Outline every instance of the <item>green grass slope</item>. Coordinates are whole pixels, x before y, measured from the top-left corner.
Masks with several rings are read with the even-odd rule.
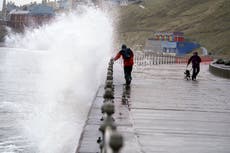
[[[208,51],[215,55],[219,55],[227,57],[230,57],[230,0],[145,0],[139,4],[135,4],[120,8],[119,13],[120,13],[118,25],[118,30],[120,34],[119,38],[120,42],[125,42],[135,48],[135,45],[144,45],[145,40],[150,37],[153,37],[153,32],[160,31],[167,31],[171,32],[176,31],[180,31],[184,32],[186,37],[190,39],[190,41],[195,41],[199,43],[208,49]],[[146,8],[141,8],[140,5],[142,5]]]

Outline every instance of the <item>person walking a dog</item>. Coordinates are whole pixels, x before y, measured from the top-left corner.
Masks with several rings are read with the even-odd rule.
[[[188,66],[192,61],[192,67],[193,71],[192,76],[192,80],[196,80],[196,78],[198,74],[200,71],[200,67],[201,59],[198,55],[198,52],[194,52],[193,54],[194,55],[190,57],[188,61],[187,66],[188,68]]]
[[[133,57],[134,59],[134,55],[133,51],[124,44],[121,47],[121,49],[113,59],[114,61],[118,60],[122,55],[124,66],[124,74],[126,82],[126,85],[130,85],[132,78],[131,74],[134,62]]]

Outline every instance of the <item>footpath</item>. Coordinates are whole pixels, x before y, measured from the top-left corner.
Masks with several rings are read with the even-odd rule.
[[[188,80],[184,79],[185,64],[163,65],[155,65],[147,67],[134,67],[132,84],[129,88],[123,85],[124,81],[122,68],[117,64],[115,64],[114,75],[114,82],[115,88],[114,95],[115,113],[113,116],[117,125],[117,131],[123,135],[124,141],[124,145],[120,152],[123,153],[209,153],[229,153],[230,149],[230,83],[229,79],[219,78],[209,73],[208,65],[201,65],[201,71],[196,81]],[[91,108],[78,148],[76,152],[81,153],[93,153],[100,152],[99,146],[96,141],[101,135],[98,129],[101,123],[101,107],[103,103],[104,85],[99,90]]]

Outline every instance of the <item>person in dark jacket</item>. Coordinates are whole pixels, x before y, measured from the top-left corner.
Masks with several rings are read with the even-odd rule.
[[[124,66],[124,74],[126,82],[126,85],[130,85],[132,78],[131,74],[134,62],[133,57],[134,59],[134,54],[132,50],[129,48],[127,48],[127,46],[123,44],[120,51],[117,54],[113,59],[114,59],[114,61],[118,60],[122,55]]]
[[[197,76],[200,70],[200,68],[201,58],[199,57],[197,52],[195,52],[194,51],[193,56],[190,57],[188,61],[187,66],[188,68],[188,65],[192,62],[193,73],[192,76],[192,80],[196,80],[196,76]]]

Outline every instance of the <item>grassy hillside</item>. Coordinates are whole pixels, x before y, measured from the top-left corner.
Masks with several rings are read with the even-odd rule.
[[[118,30],[120,34],[120,42],[125,42],[130,45],[134,47],[135,44],[143,45],[146,39],[146,38],[153,37],[153,32],[158,31],[180,31],[184,32],[186,37],[188,37],[191,41],[195,41],[199,43],[203,46],[207,48],[212,54],[218,55],[222,55],[226,57],[230,57],[230,0],[145,0],[141,3],[120,8],[119,13],[120,11]],[[142,5],[146,8],[142,8],[138,5]]]

